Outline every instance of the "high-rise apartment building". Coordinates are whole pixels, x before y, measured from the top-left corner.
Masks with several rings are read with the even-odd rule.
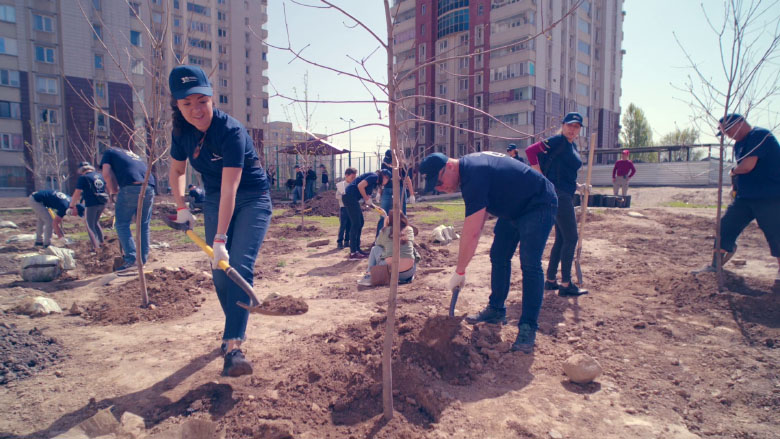
[[[420,118],[430,122],[407,123],[400,138],[408,152],[418,156],[435,150],[454,156],[485,150],[505,152],[509,142],[524,146],[556,132],[565,113],[575,110],[583,114],[585,125],[578,143],[582,149],[588,146],[590,132],[597,133],[597,147],[616,147],[618,142],[622,64],[622,0],[584,0],[575,11],[576,0],[397,0],[393,44],[395,56],[394,70],[402,80],[397,91],[400,97],[425,95],[441,99],[413,98],[403,101],[398,120]],[[535,135],[518,141],[499,138],[524,136],[518,132]],[[492,114],[498,121],[488,118],[478,110]]]
[[[267,71],[267,0],[140,0],[128,2],[121,0],[0,0],[0,196],[22,196],[46,186],[72,190],[77,163],[83,160],[96,161],[108,146],[131,147],[143,153],[143,144],[148,140],[147,121],[139,101],[143,100],[148,110],[154,98],[164,103],[164,118],[170,116],[167,74],[176,64],[200,65],[209,75],[213,85],[215,106],[227,112],[244,124],[260,150],[268,114]],[[153,48],[148,32],[164,44]],[[167,179],[164,172],[156,169],[157,175]],[[164,132],[166,143],[171,134]]]

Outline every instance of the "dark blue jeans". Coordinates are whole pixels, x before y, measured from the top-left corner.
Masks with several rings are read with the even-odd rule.
[[[558,208],[555,220],[555,240],[550,255],[547,271],[547,279],[552,280],[556,280],[559,262],[561,269],[561,282],[566,283],[571,282],[571,270],[578,239],[577,223],[575,214],[572,194],[556,191],[558,198]]]
[[[292,204],[298,203],[303,197],[303,187],[301,186],[294,186]]]
[[[350,248],[350,252],[354,253],[360,250],[360,242],[362,230],[364,223],[364,218],[359,203],[359,201],[348,195],[342,196],[342,200],[348,215],[350,223],[349,234]]]
[[[140,194],[141,185],[127,185],[120,188],[115,205],[115,227],[118,238],[122,247],[124,262],[127,264],[132,264],[136,262],[136,246],[130,230],[130,225],[136,213],[137,209],[138,198]],[[154,197],[154,187],[147,186],[143,203],[141,223],[141,251],[142,261],[146,263],[149,251],[150,233],[149,225],[151,220]]]
[[[755,219],[763,232],[770,248],[771,256],[780,258],[780,198],[758,199],[751,199],[737,198],[728,207],[721,221],[721,248],[729,252],[734,252],[737,238],[748,225]]]
[[[315,181],[313,180],[306,181],[305,199],[307,200],[313,198],[315,194]]]
[[[495,309],[505,310],[504,304],[509,292],[511,273],[511,259],[519,245],[519,253],[522,276],[522,313],[518,324],[528,324],[534,329],[538,328],[537,322],[543,299],[544,283],[544,274],[541,260],[546,243],[553,225],[556,212],[556,204],[540,205],[514,220],[499,218],[494,229],[494,239],[490,250],[491,270],[491,293],[488,304]]]
[[[229,265],[236,270],[251,286],[253,282],[255,261],[270,223],[272,212],[272,203],[268,192],[261,193],[253,192],[243,193],[239,192],[236,196],[235,209],[227,233],[228,237],[226,245],[229,255]],[[216,292],[225,316],[223,340],[244,340],[249,313],[247,310],[237,305],[238,300],[249,305],[249,297],[238,285],[228,278],[224,271],[214,268],[212,272]],[[207,195],[204,204],[204,217],[206,240],[212,246],[217,227],[220,196],[219,192]]]
[[[350,228],[350,220],[347,211],[345,207],[340,207],[339,228],[337,238],[337,244],[342,244],[346,240],[348,243],[350,240],[349,234]]]
[[[388,182],[388,184],[383,190],[381,195],[381,199],[380,206],[385,212],[389,212],[392,208],[393,201],[392,199],[393,195],[393,191],[392,187],[388,187],[392,184]],[[406,206],[407,197],[406,196],[406,189],[402,186],[400,189],[403,196],[401,204],[403,213],[406,214],[407,211]],[[383,228],[384,224],[384,217],[380,217],[377,227],[376,235],[378,236],[379,232]]]

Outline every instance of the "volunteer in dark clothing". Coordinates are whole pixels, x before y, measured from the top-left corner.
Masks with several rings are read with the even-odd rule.
[[[188,187],[189,205],[191,210],[198,209],[202,209],[205,198],[205,193],[202,189],[198,187],[191,183]]]
[[[305,199],[307,200],[313,198],[315,193],[316,176],[316,172],[312,169],[308,169],[306,173],[306,182]]]
[[[203,70],[195,66],[176,66],[169,75],[169,84],[172,96],[173,126],[171,153],[170,179],[177,208],[177,222],[194,224],[195,218],[183,203],[186,161],[201,174],[205,188],[204,217],[206,242],[213,247],[212,272],[216,292],[225,316],[223,339],[224,364],[222,373],[226,376],[240,376],[252,373],[252,367],[241,349],[250,313],[236,302],[251,303],[245,292],[216,267],[221,260],[226,260],[252,286],[255,261],[263,242],[272,214],[272,207],[267,176],[261,165],[250,136],[244,126],[231,116],[213,107],[212,88]]]
[[[507,147],[507,155],[523,163],[526,163],[524,159],[521,156],[518,150],[518,148],[516,144],[509,144]]]
[[[51,243],[52,232],[61,239],[65,237],[61,227],[62,221],[69,211],[73,215],[84,216],[84,207],[81,203],[76,205],[76,210],[70,210],[70,197],[61,192],[52,190],[42,190],[32,193],[28,200],[37,217],[37,226],[36,231],[35,246],[39,246],[48,247]],[[54,219],[48,209],[52,209],[55,212]]]
[[[399,174],[401,181],[400,188],[402,196],[401,203],[403,213],[406,214],[407,210],[406,206],[408,201],[413,204],[416,202],[413,188],[411,180],[407,174],[405,169],[399,168]],[[385,212],[389,212],[392,208],[392,199],[393,195],[392,180],[391,176],[391,181],[385,185],[381,193],[380,206]],[[388,170],[392,177],[392,150],[388,149],[385,154],[381,167],[382,170]],[[384,217],[380,217],[377,227],[377,231],[376,235],[378,236],[384,225]],[[407,191],[411,194],[407,199]]]
[[[326,168],[324,164],[320,164],[321,178],[321,184],[320,191],[324,191],[328,190],[329,176]]]
[[[106,189],[106,183],[102,176],[96,172],[94,167],[87,162],[80,162],[78,172],[81,174],[77,181],[75,190],[71,198],[70,208],[76,207],[78,200],[83,199],[85,206],[85,220],[90,241],[95,250],[99,249],[103,242],[104,238],[102,229],[99,223],[99,219],[109,199]]]
[[[115,213],[115,227],[123,252],[124,264],[117,268],[117,273],[132,270],[136,262],[136,246],[130,230],[131,221],[136,213],[139,196],[143,196],[141,226],[141,261],[146,264],[149,251],[150,232],[149,227],[151,219],[155,183],[154,174],[150,175],[145,193],[141,195],[141,187],[147,170],[147,166],[143,159],[131,151],[115,148],[110,148],[104,152],[101,162],[102,173],[107,185],[109,195],[116,194]]]
[[[736,182],[737,195],[728,207],[721,221],[720,242],[721,252],[726,253],[724,264],[736,250],[736,240],[743,230],[755,219],[763,232],[770,248],[770,254],[778,260],[778,271],[775,278],[775,287],[780,287],[780,219],[780,154],[780,146],[774,135],[766,129],[749,125],[741,114],[730,114],[719,120],[719,135],[725,135],[735,140],[734,150],[737,166],[730,171]],[[714,257],[709,269],[714,271],[715,263]]]
[[[558,289],[560,296],[578,296],[589,292],[580,288],[571,281],[571,270],[578,238],[577,225],[573,198],[578,186],[577,181],[577,174],[582,162],[575,140],[578,136],[582,127],[582,115],[573,111],[564,117],[560,134],[551,137],[528,147],[526,153],[531,167],[545,175],[553,183],[558,199],[558,207],[555,224],[555,241],[550,253],[545,289],[551,290]],[[561,284],[556,283],[559,262],[561,267]]]
[[[494,239],[490,250],[491,272],[491,293],[488,306],[477,314],[465,317],[469,323],[487,322],[492,323],[506,323],[505,301],[509,292],[511,273],[511,259],[518,247],[522,274],[522,313],[518,324],[519,332],[511,350],[531,353],[534,349],[538,318],[543,298],[544,274],[541,261],[543,252],[556,215],[557,201],[553,184],[526,165],[503,154],[492,152],[477,152],[453,160],[440,153],[431,154],[420,163],[419,172],[426,175],[425,193],[435,190],[447,193],[461,190],[466,210],[456,266],[449,283],[449,289],[462,288],[465,284],[466,269],[474,256],[488,213],[498,218],[494,230]]]
[[[303,189],[304,175],[299,165],[295,165],[294,169],[296,174],[293,192],[293,198],[292,203],[294,204],[300,200],[303,200]]]
[[[348,185],[342,198],[343,203],[350,220],[349,239],[350,251],[349,260],[356,260],[368,257],[368,252],[360,250],[360,239],[364,222],[363,215],[359,203],[361,197],[367,206],[373,206],[371,199],[371,195],[375,188],[384,186],[391,179],[391,173],[387,170],[380,170],[373,173],[366,173],[359,176]]]

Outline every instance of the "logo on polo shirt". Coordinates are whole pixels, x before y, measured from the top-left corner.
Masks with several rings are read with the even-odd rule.
[[[64,193],[56,191],[54,192],[57,198],[62,199],[66,199],[67,197]]]
[[[104,185],[103,181],[97,178],[96,177],[93,181],[95,189],[98,191],[102,191],[103,187],[104,189]]]
[[[182,77],[181,80],[183,84],[186,84],[190,82],[197,82],[198,80],[198,78],[193,76],[184,76],[186,77]]]

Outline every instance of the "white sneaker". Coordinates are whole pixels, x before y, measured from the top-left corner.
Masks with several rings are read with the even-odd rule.
[[[366,274],[366,275],[359,280],[358,280],[357,284],[360,286],[371,286],[371,278],[370,274]]]

